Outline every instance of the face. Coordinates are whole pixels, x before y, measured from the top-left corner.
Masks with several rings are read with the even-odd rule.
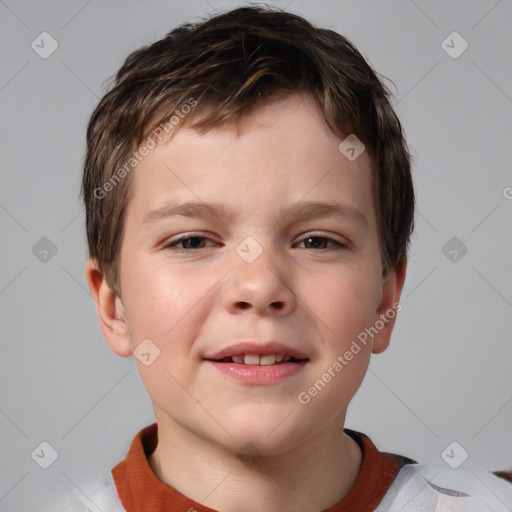
[[[347,406],[361,383],[372,351],[380,352],[386,347],[393,324],[391,317],[373,338],[365,334],[398,300],[403,278],[394,271],[383,281],[375,211],[372,198],[370,162],[365,153],[351,162],[337,149],[342,139],[331,133],[311,102],[299,95],[262,106],[237,126],[228,124],[201,135],[188,128],[180,129],[171,141],[152,150],[134,170],[133,194],[128,207],[120,260],[122,298],[114,300],[119,319],[101,324],[111,348],[120,355],[134,354],[140,374],[153,402],[160,427],[184,429],[193,435],[236,451],[250,442],[269,455],[287,451],[345,418]]]

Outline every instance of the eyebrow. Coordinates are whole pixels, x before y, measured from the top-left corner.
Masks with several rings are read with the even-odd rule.
[[[320,217],[334,217],[351,218],[355,220],[364,227],[368,228],[368,221],[361,211],[357,208],[346,204],[315,201],[308,201],[280,207],[276,215],[276,221],[274,226],[280,223],[285,217],[292,216],[295,221],[319,218]],[[227,220],[232,218],[236,215],[236,211],[222,204],[216,204],[204,202],[188,202],[184,203],[176,203],[164,205],[163,207],[150,211],[144,218],[142,225],[145,226],[153,224],[162,219],[167,219],[180,216],[190,218],[202,218],[207,219],[213,216],[223,220]]]

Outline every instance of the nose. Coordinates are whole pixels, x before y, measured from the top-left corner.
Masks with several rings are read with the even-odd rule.
[[[290,314],[296,307],[296,297],[291,287],[292,276],[290,275],[291,267],[286,267],[283,261],[279,262],[277,256],[270,254],[271,250],[263,250],[262,254],[254,261],[249,263],[235,253],[233,259],[234,268],[228,275],[228,281],[223,290],[223,306],[231,314],[253,313],[263,316],[273,315],[284,316]]]

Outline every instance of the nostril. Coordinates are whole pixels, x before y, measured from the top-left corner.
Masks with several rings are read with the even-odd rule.
[[[280,301],[276,301],[278,302],[274,302],[270,303],[269,307],[278,310],[282,310],[284,307],[284,302]],[[251,306],[251,304],[247,302],[242,301],[238,301],[237,306],[241,309],[249,309]]]

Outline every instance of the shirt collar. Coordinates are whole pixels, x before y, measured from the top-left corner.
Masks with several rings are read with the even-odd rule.
[[[155,423],[144,428],[137,433],[132,442],[126,458],[111,470],[119,497],[127,512],[146,512],[158,510],[179,511],[194,509],[198,512],[215,512],[211,509],[199,504],[183,495],[157,478],[149,465],[148,458],[155,449],[158,442],[158,425]],[[408,463],[415,463],[410,459],[397,455],[379,452],[373,443],[366,435],[346,428],[344,432],[357,442],[362,452],[362,463],[356,481],[351,489],[340,501],[323,512],[364,512],[373,511],[382,500],[402,466]]]

